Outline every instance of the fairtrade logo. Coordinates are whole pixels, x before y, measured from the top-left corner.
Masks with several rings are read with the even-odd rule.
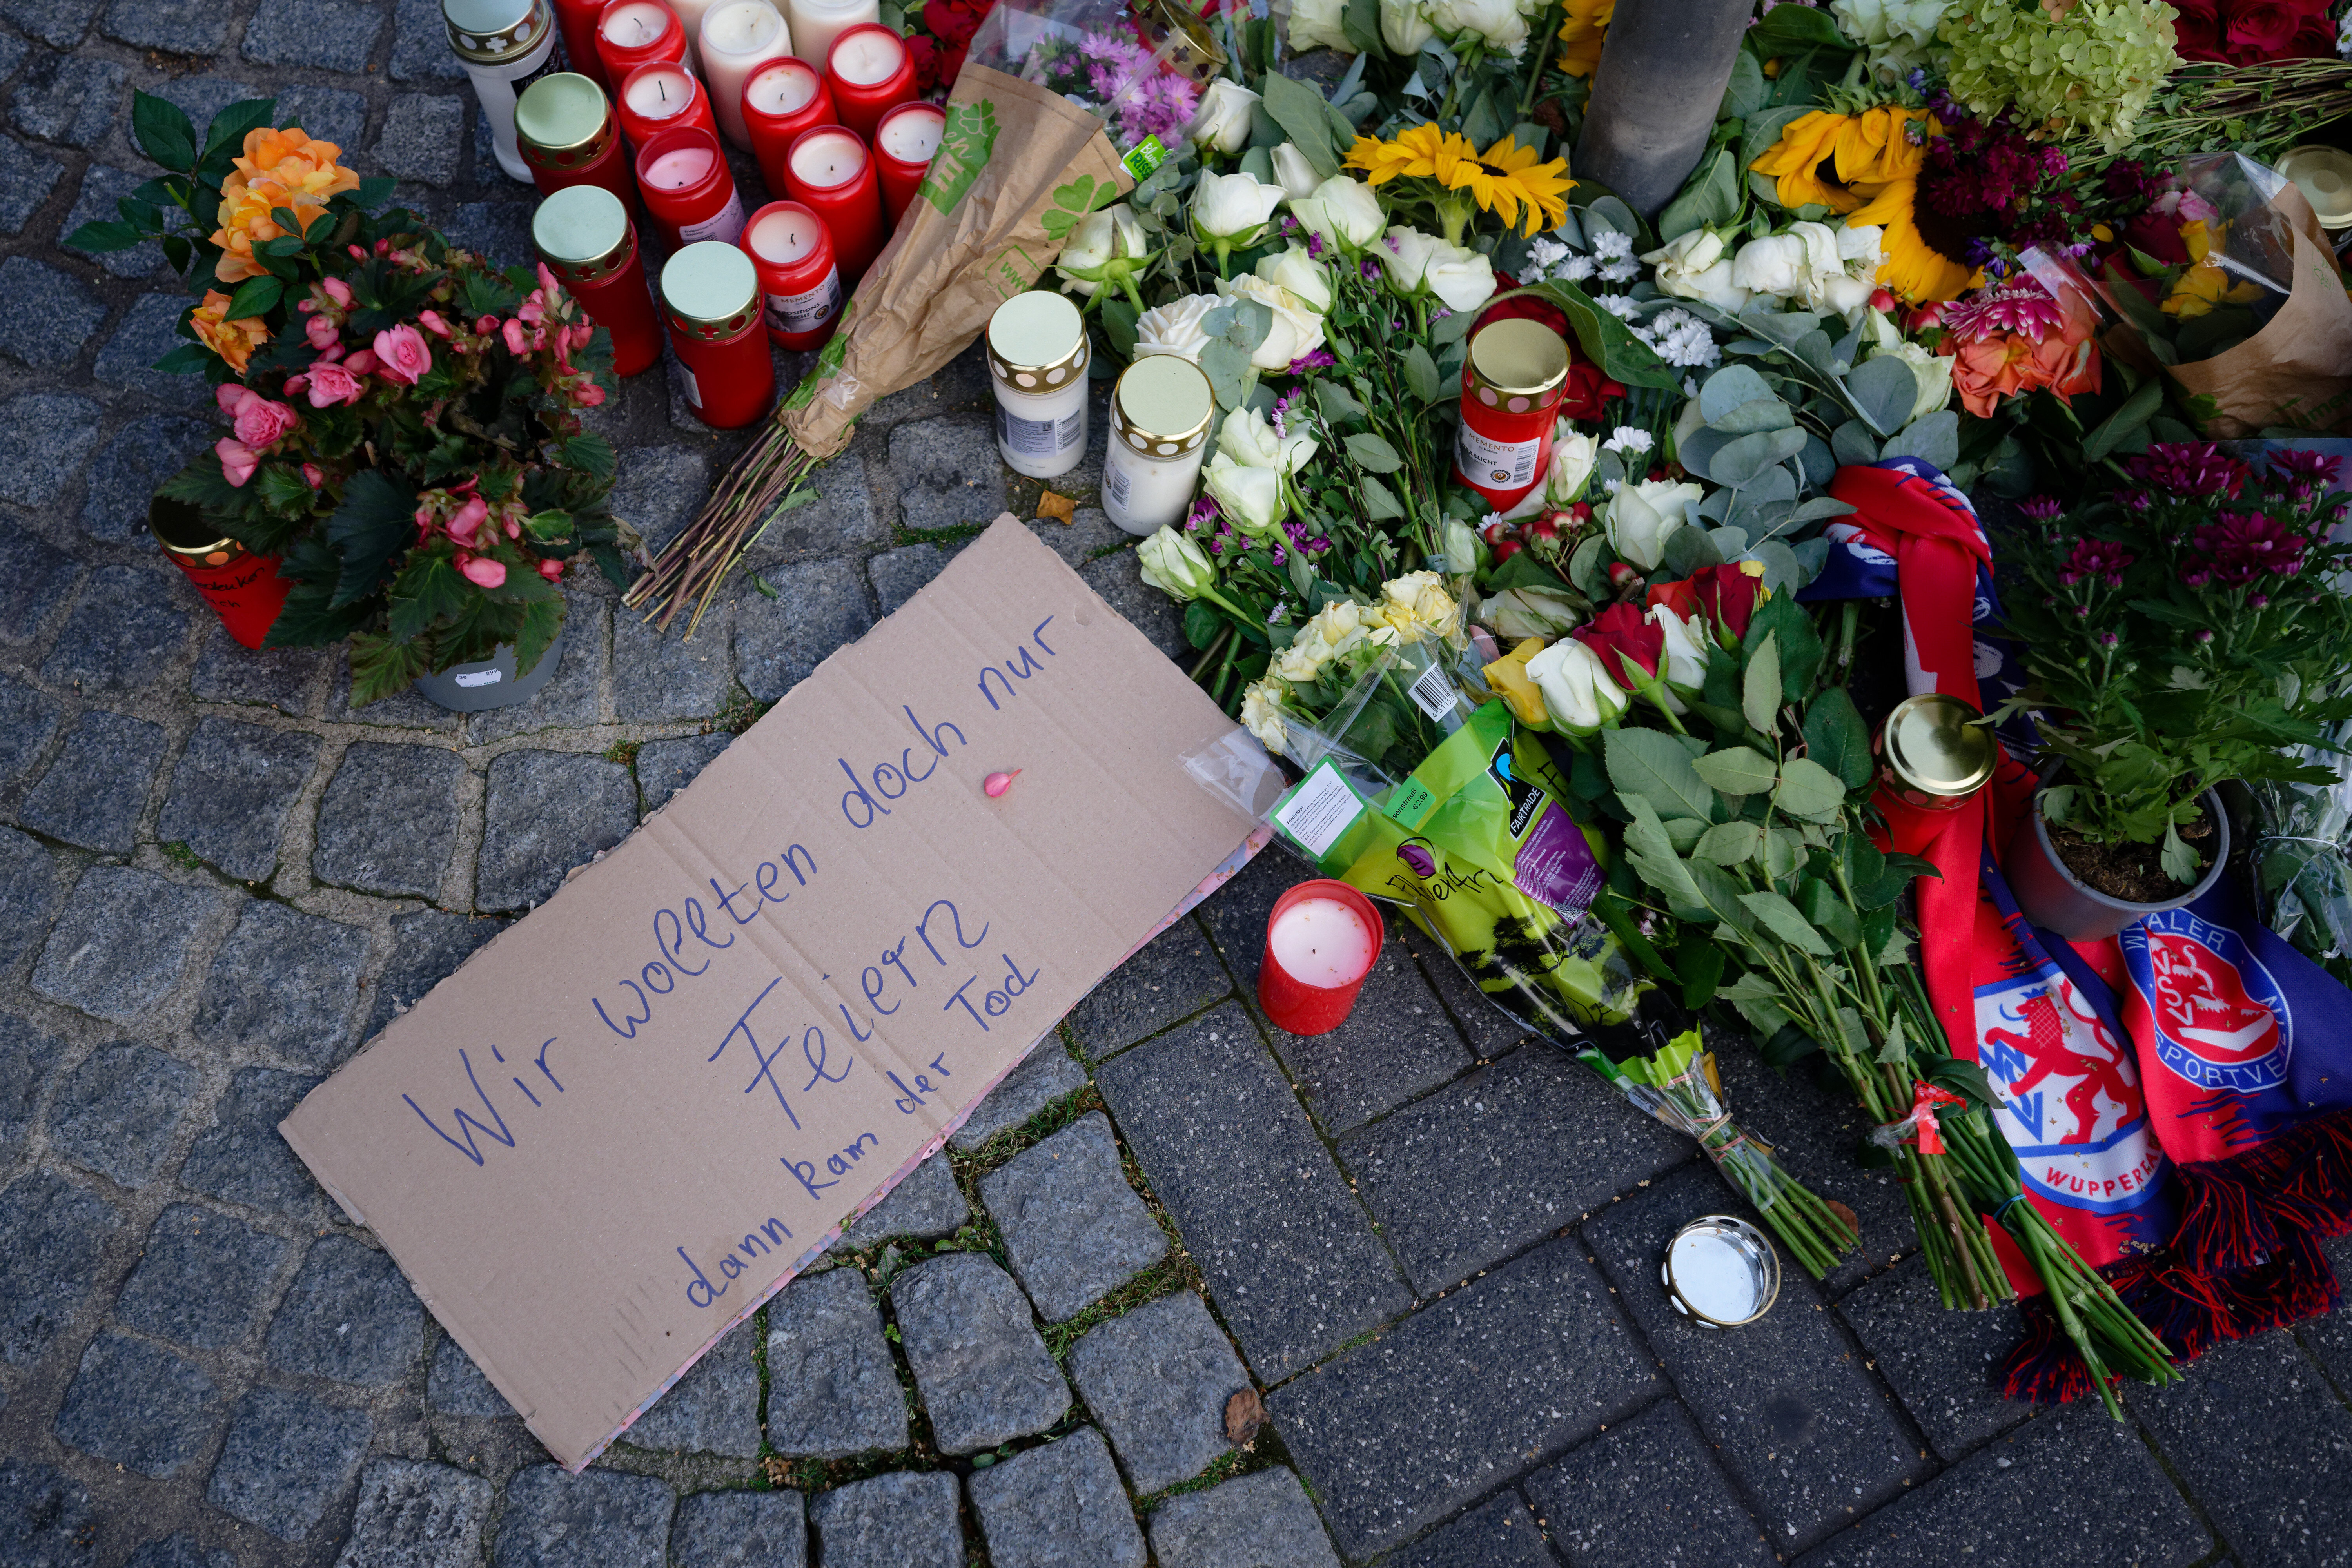
[[[2158,1058],[2167,1068],[2200,1089],[2253,1092],[2284,1084],[2287,1066],[2290,1010],[2281,988],[2238,933],[2179,909],[2150,917],[2121,938],[2125,957],[2158,1030]]]

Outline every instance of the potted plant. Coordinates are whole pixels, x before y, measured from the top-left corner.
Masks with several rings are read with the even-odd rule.
[[[162,489],[255,553],[274,557],[293,585],[264,646],[351,644],[352,702],[362,705],[416,684],[446,706],[473,709],[521,700],[551,676],[565,607],[559,584],[570,562],[587,552],[617,585],[625,585],[619,526],[606,510],[616,455],[579,416],[612,392],[610,342],[547,270],[499,269],[458,248],[403,208],[378,212],[394,182],[362,179],[340,164],[338,147],[271,124],[271,100],[240,102],[220,111],[202,142],[174,105],[137,93],[132,127],[143,151],[169,172],[120,204],[121,221],[84,226],[68,243],[99,252],[155,239],[200,297],[180,323],[187,342],[157,368],[205,374],[233,430]]]
[[[2294,757],[2286,747],[2328,745],[2328,727],[2352,716],[2352,608],[2336,580],[2352,550],[2328,537],[2345,510],[2334,459],[2295,450],[2274,453],[2260,473],[2210,444],[2157,444],[2127,466],[2135,487],[2074,512],[2043,499],[2025,502],[2026,548],[2010,552],[2027,580],[2008,606],[2031,684],[2004,710],[2031,713],[2046,746],[2044,784],[2003,856],[2003,871],[2026,918],[2073,941],[2112,935],[2141,916],[2191,902],[2219,878],[2231,841],[2215,787],[2231,780],[2326,783],[2335,774]]]

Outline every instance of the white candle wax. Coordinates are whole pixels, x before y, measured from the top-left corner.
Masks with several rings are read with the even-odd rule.
[[[877,130],[877,138],[879,149],[901,163],[928,165],[936,153],[943,132],[944,112],[929,105],[890,115]]]
[[[697,42],[705,15],[716,4],[724,0],[667,0],[670,7],[679,19],[687,44],[687,59],[697,74],[701,74],[703,63]]]
[[[746,90],[746,102],[766,115],[785,116],[798,111],[814,98],[820,81],[814,69],[797,60],[781,64],[772,63],[761,67],[749,79]]]
[[[709,174],[715,156],[707,147],[688,147],[667,153],[654,160],[646,168],[645,178],[649,184],[665,189],[684,189],[698,184]]]
[[[640,0],[636,3],[617,6],[606,14],[602,20],[601,36],[620,46],[635,47],[650,44],[662,36],[668,20],[668,8],[651,0]]]
[[[799,47],[799,57],[823,72],[834,41],[843,32],[853,26],[879,21],[878,0],[787,0],[789,26]]]
[[[635,77],[625,89],[625,100],[631,112],[649,121],[663,121],[686,112],[692,105],[694,80],[681,68],[666,68],[644,72]]]
[[[838,129],[808,132],[795,142],[791,153],[791,174],[814,190],[826,190],[847,184],[856,178],[866,163],[866,150],[853,132]]]
[[[815,246],[819,232],[818,224],[807,214],[778,209],[768,214],[748,230],[744,239],[753,252],[763,259],[786,264],[796,262],[808,256]]]
[[[843,82],[857,86],[873,86],[885,81],[898,70],[906,53],[903,42],[885,33],[865,32],[837,40],[830,53],[830,73]]]
[[[1276,918],[1269,931],[1269,945],[1274,957],[1285,972],[1307,984],[1334,989],[1356,982],[1370,970],[1374,950],[1371,935],[1356,910],[1333,899],[1309,898],[1294,904]]]
[[[784,19],[767,0],[731,0],[713,6],[703,18],[699,42],[703,76],[721,132],[738,145],[748,148],[750,143],[742,110],[744,84],[758,67],[792,54],[791,37]]]

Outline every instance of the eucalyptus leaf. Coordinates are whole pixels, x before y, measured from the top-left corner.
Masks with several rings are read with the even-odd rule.
[[[1759,372],[1744,364],[1730,364],[1713,372],[1701,385],[1699,396],[1701,419],[1711,426],[1749,402],[1777,397]]]
[[[1706,427],[1727,436],[1738,436],[1790,428],[1796,424],[1795,413],[1787,404],[1776,396],[1768,395],[1744,404],[1708,424]]]
[[[1759,562],[1764,567],[1762,582],[1768,592],[1776,595],[1796,592],[1809,581],[1793,549],[1780,540],[1768,540],[1755,546],[1746,553],[1746,558]]]
[[[1711,463],[1714,456],[1737,437],[1703,426],[1682,441],[1677,448],[1676,457],[1687,472],[1701,479],[1712,479]]]
[[[1804,447],[1804,432],[1795,429],[1776,429],[1738,437],[1716,452],[1708,463],[1708,476],[1714,483],[1737,488],[1746,486]]]
[[[1662,570],[1671,578],[1685,578],[1698,571],[1722,563],[1723,557],[1707,532],[1694,527],[1683,527],[1668,535],[1662,552]]]
[[[1882,437],[1893,435],[1904,427],[1918,397],[1918,382],[1910,365],[1896,355],[1884,354],[1863,363],[1844,378],[1844,388],[1856,411]]]
[[[1246,396],[1245,379],[1251,367],[1251,352],[1223,341],[1211,341],[1202,348],[1200,358],[1200,367],[1209,381],[1219,406],[1230,411],[1241,406]]]
[[[1328,179],[1339,174],[1341,160],[1333,148],[1326,101],[1317,88],[1277,71],[1269,71],[1261,80],[1264,108],[1288,136],[1320,177]]]
[[[1916,457],[1946,470],[1958,462],[1958,413],[1942,409],[1913,422],[1889,439],[1881,449],[1881,458],[1906,456]]]

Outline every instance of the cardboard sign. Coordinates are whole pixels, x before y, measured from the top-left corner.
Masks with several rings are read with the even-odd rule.
[[[1218,872],[1245,859],[1253,824],[1194,782],[1180,760],[1234,729],[1207,696],[1009,515],[859,643],[838,651],[635,834],[486,947],[298,1106],[280,1131],[354,1220],[373,1228],[431,1310],[562,1464],[580,1469],[708,1347],[813,1258],[845,1221],[916,1163],[1106,973]],[[985,797],[986,774],[1022,769],[1007,795]]]

